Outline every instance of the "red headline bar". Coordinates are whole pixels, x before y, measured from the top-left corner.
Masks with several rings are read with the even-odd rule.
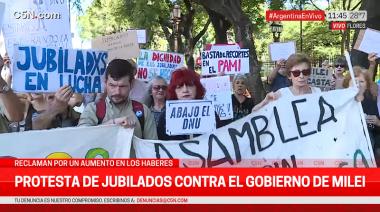
[[[164,168],[179,168],[179,159],[0,159],[0,167],[23,167],[21,168],[30,167],[35,167],[33,168],[42,167],[97,167],[106,167],[110,168],[114,167],[143,168],[155,167]]]
[[[151,168],[127,168],[123,167],[107,168],[26,168],[21,169],[15,168],[2,168],[0,170],[0,196],[39,196],[43,195],[54,196],[174,196],[283,196],[378,196],[380,187],[380,169],[251,169],[235,168],[197,169],[173,168],[169,169]]]

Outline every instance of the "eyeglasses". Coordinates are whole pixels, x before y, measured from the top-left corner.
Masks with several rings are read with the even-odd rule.
[[[345,65],[341,64],[336,64],[335,67],[338,68],[338,67],[345,68]]]
[[[161,88],[161,90],[166,91],[167,87],[166,85],[158,85],[151,87],[154,89],[152,90],[159,91]]]
[[[303,76],[309,76],[311,73],[311,69],[305,69],[303,70],[297,70],[291,71],[292,75],[295,77],[299,77],[302,72]]]

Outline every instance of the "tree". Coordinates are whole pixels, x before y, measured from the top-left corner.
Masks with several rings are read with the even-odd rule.
[[[252,23],[248,16],[243,12],[242,7],[242,1],[238,0],[226,0],[222,1],[204,0],[194,0],[199,4],[200,4],[207,9],[211,10],[221,15],[232,24],[234,30],[236,43],[239,43],[242,48],[249,49],[250,55],[250,75],[249,79],[250,83],[248,87],[250,91],[254,94],[256,100],[261,101],[264,97],[265,93],[263,87],[260,74],[260,65],[259,67],[256,51],[254,42],[253,35],[254,28]]]
[[[118,0],[114,1],[108,0],[95,0],[85,16],[80,18],[80,23],[82,27],[82,31],[81,36],[85,38],[90,39],[100,35],[108,34],[133,28],[143,28],[148,29],[148,42],[147,47],[157,45],[156,41],[160,38],[164,37],[168,42],[170,50],[174,51],[173,23],[170,22],[170,13],[175,4],[168,0],[163,1],[159,0]],[[194,69],[194,60],[193,56],[195,47],[197,43],[206,32],[211,21],[203,17],[208,16],[201,6],[194,4],[189,0],[183,0],[181,5],[182,11],[181,22],[180,22],[179,52],[185,54],[187,63],[190,68]]]

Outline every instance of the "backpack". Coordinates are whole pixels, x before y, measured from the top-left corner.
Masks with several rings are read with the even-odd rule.
[[[144,129],[144,108],[142,103],[132,100],[132,103],[133,111],[138,119],[138,120],[140,124],[142,133],[143,133]],[[106,104],[105,99],[100,99],[96,104],[96,114],[98,121],[98,125],[101,124],[105,116],[106,112]]]

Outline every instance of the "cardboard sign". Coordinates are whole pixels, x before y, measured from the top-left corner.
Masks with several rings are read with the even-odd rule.
[[[365,131],[367,127],[360,111],[361,105],[354,98],[359,90],[352,88],[306,95],[282,98],[270,103],[258,111],[216,130],[211,134],[204,135],[183,141],[163,141],[134,139],[137,158],[179,158],[181,167],[305,167],[376,167],[370,139]]]
[[[45,48],[30,46],[15,46],[15,52],[13,64],[13,76],[12,87],[15,91],[24,92],[54,92],[64,85],[70,85],[75,93],[102,93],[103,89],[102,78],[105,72],[107,61],[107,52],[101,52],[89,50],[60,49],[56,48]]]
[[[215,75],[222,72],[229,75],[249,73],[249,49],[240,49],[230,50],[235,46],[227,45],[223,46],[224,45],[213,46],[210,50],[201,52],[201,59],[202,75]]]
[[[323,90],[331,87],[332,71],[331,69],[320,68],[316,67],[317,68],[312,68],[312,71],[310,76],[308,80],[308,84],[314,87],[318,87],[322,89]]]
[[[182,54],[167,52],[148,50],[141,50],[140,55],[137,61],[138,67],[137,74],[136,78],[140,79],[144,81],[149,81],[158,75],[162,77],[167,81],[170,81],[171,73],[176,69],[183,67],[185,59],[184,55]]]
[[[72,37],[70,25],[70,16],[68,0],[52,1],[43,1],[39,0],[35,1],[31,0],[19,0],[17,1],[7,1],[2,30],[4,35],[6,48],[9,56],[13,59],[14,45],[26,45],[41,46],[51,48],[72,48]]]
[[[134,58],[139,56],[139,48],[137,40],[137,31],[128,31],[126,32],[122,32],[104,36],[96,38],[92,40],[92,48],[101,50],[108,51],[109,57],[108,56],[110,62],[114,59],[127,59]]]
[[[296,45],[294,41],[289,41],[291,42],[279,42],[271,43],[269,46],[269,52],[271,60],[272,61],[278,61],[282,59],[288,59],[289,56],[295,53],[296,53]]]
[[[220,119],[221,120],[233,119],[233,110],[231,94],[231,85],[230,81],[229,76],[220,76],[222,77],[202,78],[201,81],[202,85],[204,86],[206,90],[205,99],[213,101],[213,104],[216,112]]]
[[[177,135],[198,134],[209,133],[213,131],[216,127],[215,114],[214,108],[211,101],[207,100],[177,100],[173,101],[166,101],[166,135]]]
[[[129,158],[133,133],[133,129],[125,129],[119,126],[111,125],[106,126],[89,127],[80,127],[56,129],[36,131],[28,131],[16,133],[8,133],[0,134],[0,157],[31,158],[65,159],[76,158]]]

